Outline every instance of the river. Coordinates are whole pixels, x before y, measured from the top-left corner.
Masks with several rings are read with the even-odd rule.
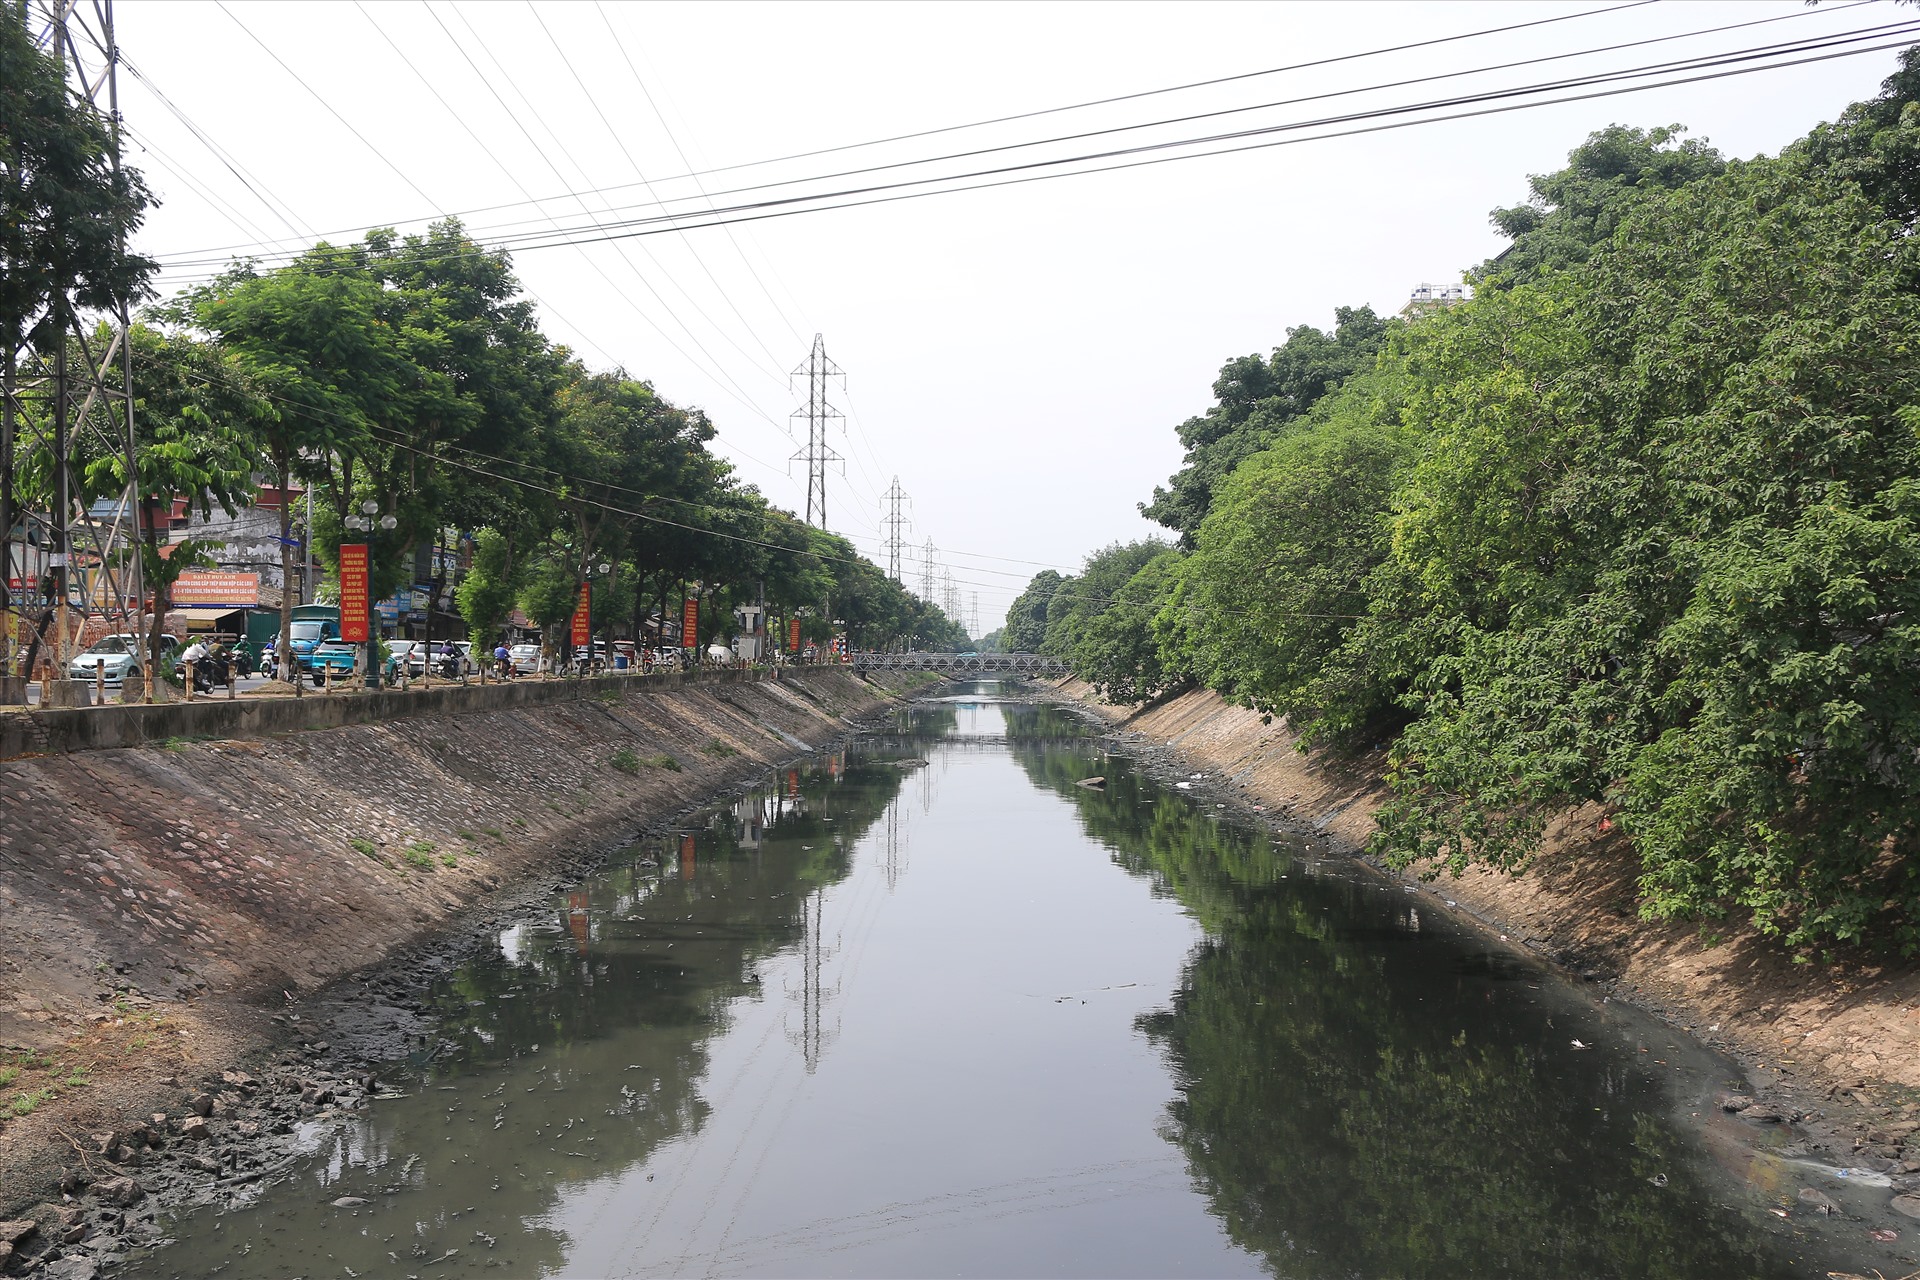
[[[1433,897],[1236,823],[1191,793],[1155,783],[1062,710],[1000,697],[991,685],[901,711],[894,722],[671,835],[625,850],[435,987],[435,1043],[381,1074],[401,1096],[311,1124],[297,1174],[250,1199],[169,1224],[176,1242],[131,1267],[140,1276],[361,1276],[1789,1276],[1823,1274],[1836,1245],[1771,1212],[1793,1193],[1786,1161],[1750,1151],[1709,1100],[1738,1073],[1703,1047],[1436,913]]]

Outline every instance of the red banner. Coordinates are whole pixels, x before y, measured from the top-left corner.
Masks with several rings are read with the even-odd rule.
[[[797,654],[801,648],[801,621],[796,617],[789,620],[789,642],[788,646],[789,652]]]
[[[368,641],[370,588],[368,546],[364,544],[344,544],[339,547],[340,623],[342,640],[359,643]]]
[[[682,646],[686,649],[696,648],[698,644],[698,598],[687,598],[683,604],[682,635]]]
[[[591,641],[590,591],[590,583],[582,582],[579,600],[571,620],[571,644],[576,647],[586,647]]]

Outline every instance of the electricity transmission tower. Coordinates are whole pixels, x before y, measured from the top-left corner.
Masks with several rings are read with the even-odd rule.
[[[132,363],[127,339],[131,299],[121,296],[104,309],[83,314],[69,291],[56,285],[14,331],[0,333],[0,529],[0,634],[10,644],[17,600],[10,579],[30,580],[36,638],[54,625],[51,661],[65,678],[74,636],[69,616],[75,568],[83,561],[81,610],[98,607],[119,615],[132,631],[144,603],[137,549],[139,484],[132,410]],[[109,164],[117,172],[121,164],[117,79],[118,62],[112,0],[35,0],[21,12],[37,49],[60,62],[75,109],[98,115],[109,139]],[[78,504],[71,461],[84,443],[87,454],[118,457],[126,481],[118,503],[87,514]],[[31,439],[49,461],[45,512],[22,512],[16,508],[16,447]],[[13,530],[22,523],[38,530],[15,562]],[[44,553],[44,565],[32,565],[35,542]],[[147,677],[146,696],[151,699],[151,663],[141,663]],[[8,655],[0,643],[0,666]],[[115,250],[124,254],[124,235]]]
[[[934,542],[929,536],[924,545],[920,596],[927,604],[935,603],[935,586],[937,574],[936,560],[937,550]]]
[[[903,570],[904,530],[912,522],[903,515],[902,505],[912,501],[901,487],[897,474],[883,500],[886,504],[883,520],[886,532],[885,542],[888,559],[888,572],[890,577],[904,586]]]
[[[957,623],[961,621],[960,598],[950,568],[942,568],[942,609],[948,618]]]
[[[977,639],[979,634],[979,606],[978,593],[974,592],[969,595],[967,611],[966,629],[970,639]]]
[[[833,378],[840,378],[844,389],[844,373],[826,355],[822,334],[816,334],[808,361],[792,372],[791,377],[807,379],[806,406],[794,411],[791,418],[806,418],[808,435],[806,448],[792,455],[791,461],[805,460],[808,470],[806,523],[822,529],[826,528],[826,473],[830,464],[839,464],[844,472],[844,459],[828,445],[827,433],[831,422],[844,416],[827,399],[828,382]]]

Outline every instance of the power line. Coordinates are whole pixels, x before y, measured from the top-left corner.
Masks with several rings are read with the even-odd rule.
[[[1840,12],[1874,2],[1874,0],[1857,0],[1853,3],[1830,10],[1805,9],[1776,17],[1695,30],[1616,45],[1582,49],[1567,53],[1548,55],[1518,62],[1471,68],[1466,70],[1412,80],[1369,85],[1305,98],[1284,100],[1280,102],[1260,104],[1255,107],[1233,108],[1233,112],[1262,109],[1323,99],[1329,97],[1350,96],[1374,92],[1389,88],[1441,79],[1458,78],[1484,74],[1491,71],[1518,67],[1559,60],[1569,57],[1583,56],[1652,44],[1665,43],[1754,26],[1832,12]],[[778,182],[726,189],[716,193],[703,193],[703,197],[711,207],[712,195],[739,195],[807,182],[824,181],[876,171],[875,169],[853,169],[814,175],[808,178],[786,180]],[[946,156],[927,157],[919,160],[906,161],[878,168],[898,168],[924,165],[948,159],[961,158],[996,151],[1002,151],[1077,139],[1097,135],[1093,134],[1069,134],[1030,142],[1007,144],[1006,146],[976,151],[953,153]],[[1206,117],[1195,116],[1157,119],[1098,132],[1103,134],[1124,131],[1133,131],[1151,129],[1186,120]],[[1249,73],[1245,75],[1225,77],[1218,81],[1199,82],[1203,84],[1217,83],[1275,73],[1284,70],[1292,70],[1319,64],[1298,64],[1293,67],[1273,69],[1274,71]],[[725,167],[729,169],[749,168],[779,163],[779,160],[766,160]],[[636,184],[622,184],[593,190],[595,194],[628,189]],[[539,204],[549,200],[565,198],[570,195],[576,199],[579,193],[569,192],[562,196],[546,197],[538,201],[529,196],[529,203]],[[496,211],[518,206],[507,204],[469,211],[469,214]],[[926,131],[933,134],[949,132],[977,126],[971,124]],[[841,147],[824,149],[829,152],[854,149],[878,143],[864,143]],[[655,207],[665,208],[665,204],[690,201],[694,197],[677,197],[670,201],[656,203]],[[1570,82],[1562,81],[1534,87],[1539,90]],[[507,223],[496,229],[504,233],[506,228],[519,224]],[[690,173],[679,177],[696,179],[702,174]],[[1173,92],[1179,88],[1195,86],[1177,86],[1173,89],[1150,92]],[[1404,47],[1398,46],[1392,49],[1372,52],[1395,52]],[[1369,53],[1336,60],[1349,60],[1354,57],[1373,56]],[[190,252],[221,252],[219,250],[189,251]],[[707,173],[721,172],[725,169],[703,171]],[[1416,104],[1412,109],[1419,109],[1426,104]],[[629,208],[647,207],[643,205],[630,205]],[[1671,66],[1676,64],[1664,63],[1656,66]],[[1148,93],[1128,96],[1152,96]],[[678,179],[661,179],[656,181],[673,181]],[[923,179],[920,181],[936,181],[941,179]],[[674,217],[693,216],[686,214],[679,214]],[[1510,28],[1497,28],[1493,31],[1506,30]],[[1599,10],[1594,12],[1610,12],[1613,10]],[[1451,37],[1448,39],[1460,39],[1469,37]],[[1702,55],[1708,57],[1716,57],[1722,55]],[[1076,108],[1061,108],[1057,110],[1068,110]],[[1640,0],[1641,4],[1652,0]],[[1207,115],[1225,114],[1218,112]],[[1777,49],[1781,46],[1767,46]],[[900,135],[906,137],[921,135]],[[787,159],[801,157],[781,157]],[[1523,26],[1537,24],[1519,24]],[[1489,34],[1484,32],[1471,34]],[[1021,117],[1006,117],[1010,119]],[[816,153],[801,153],[807,155]]]
[[[1464,98],[1417,103],[1222,134],[1175,140],[989,169],[724,207],[721,216],[696,223],[678,222],[683,215],[669,215],[580,228],[582,233],[544,242],[531,236],[506,237],[520,251],[662,234],[652,223],[675,220],[675,231],[854,208],[1152,166],[1457,121],[1771,71],[1905,47],[1909,41],[1898,39],[1884,43],[1751,66],[1728,66],[1749,58],[1738,54],[1695,65],[1730,67],[1695,75],[1409,119],[1392,118],[1457,105],[1501,100],[1577,84],[1658,74],[1641,69],[1499,91]],[[1269,136],[1362,121],[1382,121],[1297,137]],[[1264,140],[1172,154],[1150,154],[1248,138]],[[1803,47],[1814,48],[1872,38],[1871,33]],[[933,190],[906,190],[938,183],[966,183]],[[1920,28],[1909,23],[1896,29],[1908,33]],[[1056,171],[1070,164],[1090,167]]]

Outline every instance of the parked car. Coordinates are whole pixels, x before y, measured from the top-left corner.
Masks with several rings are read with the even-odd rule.
[[[530,643],[520,643],[512,646],[510,650],[510,660],[515,674],[533,674],[539,671],[540,649],[538,645]]]
[[[388,642],[389,655],[385,674],[388,680],[396,680],[403,674],[409,678],[418,678],[424,676],[426,669],[424,642],[408,640],[396,640]]]
[[[103,637],[86,650],[71,659],[68,672],[69,678],[90,681],[95,680],[104,665],[104,682],[110,685],[122,684],[127,678],[142,679],[143,668],[141,662],[145,652],[144,638],[127,632]],[[162,634],[162,653],[172,652],[178,645],[177,639],[169,634]]]
[[[477,673],[479,669],[474,656],[474,644],[468,640],[458,640],[453,642],[453,646],[459,653],[461,660],[461,674],[471,676]]]
[[[317,686],[324,684],[329,671],[333,681],[340,682],[352,676],[358,668],[360,645],[336,639],[330,639],[319,642],[304,659],[313,684]]]

